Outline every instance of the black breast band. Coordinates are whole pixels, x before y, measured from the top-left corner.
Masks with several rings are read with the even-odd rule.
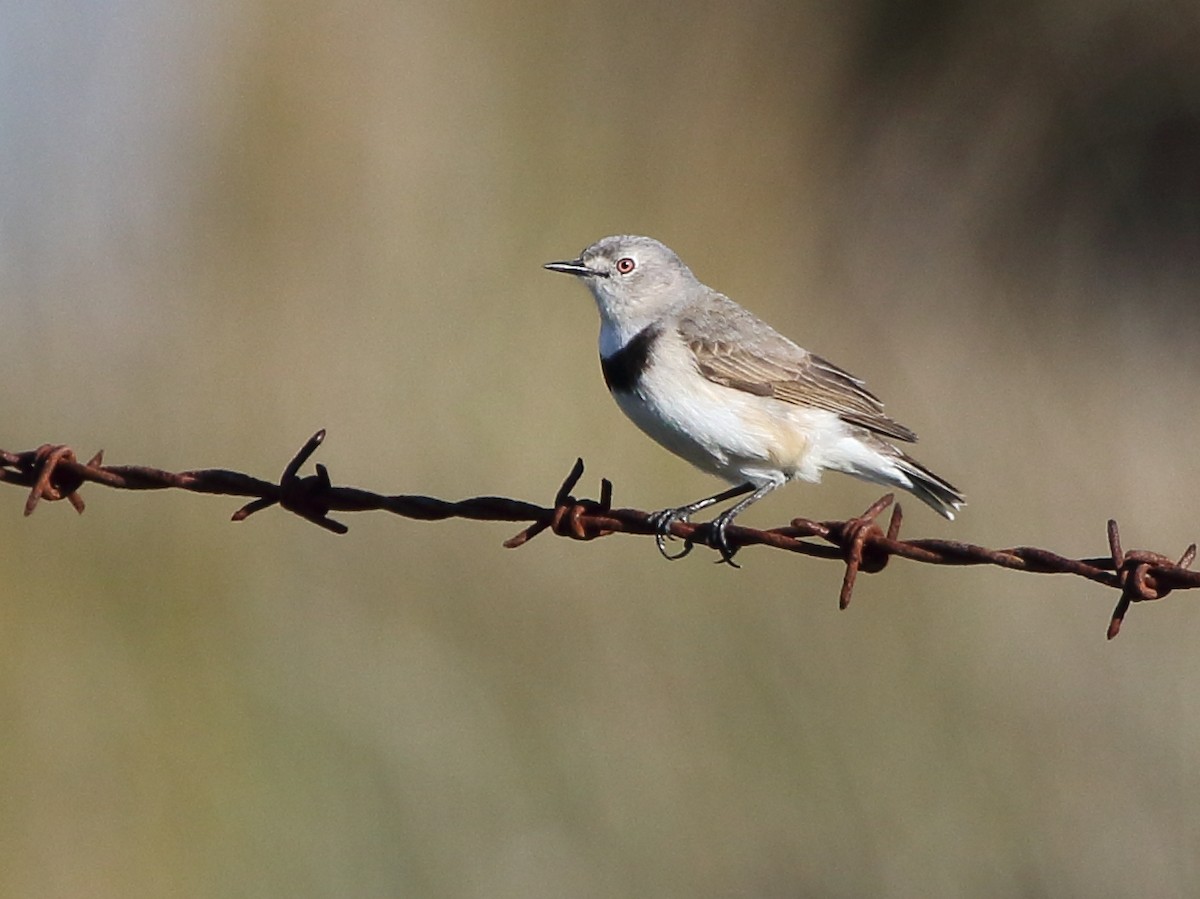
[[[653,345],[661,334],[661,329],[655,325],[650,325],[637,334],[622,348],[608,357],[601,357],[601,364],[605,381],[610,391],[616,392],[629,393],[634,391],[648,366]]]

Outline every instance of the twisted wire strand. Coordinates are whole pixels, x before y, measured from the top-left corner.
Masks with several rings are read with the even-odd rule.
[[[299,471],[325,439],[324,429],[313,435],[287,464],[278,484],[226,469],[201,469],[174,473],[146,466],[104,466],[102,451],[83,464],[67,445],[46,444],[34,450],[14,453],[0,450],[0,481],[29,488],[24,515],[30,515],[42,501],[66,500],[81,514],[86,506],[79,492],[85,483],[127,490],[173,489],[251,499],[231,516],[237,522],[275,504],[332,533],[345,534],[348,526],[328,516],[333,512],[385,511],[410,519],[429,521],[453,518],[529,523],[504,545],[516,549],[544,531],[577,540],[590,540],[616,533],[654,535],[649,513],[638,509],[612,508],[612,483],[602,479],[599,500],[576,498],[571,494],[585,471],[582,459],[577,460],[549,507],[504,497],[478,496],[453,502],[421,495],[385,495],[358,488],[333,485],[325,466],[317,462],[314,475],[300,476]],[[1106,634],[1115,638],[1132,603],[1162,599],[1175,590],[1200,588],[1200,572],[1189,570],[1197,551],[1192,543],[1177,560],[1155,552],[1123,549],[1116,521],[1107,524],[1108,555],[1075,560],[1035,546],[994,549],[952,540],[932,539],[901,540],[902,510],[889,493],[857,516],[846,520],[818,522],[796,517],[786,526],[763,530],[733,524],[725,536],[732,547],[764,546],[816,557],[842,560],[846,568],[838,600],[841,608],[848,606],[859,572],[879,573],[893,556],[932,565],[991,565],[1017,571],[1074,575],[1121,591]],[[708,545],[708,523],[674,522],[670,533],[690,545]],[[876,520],[890,507],[892,511],[885,531]]]

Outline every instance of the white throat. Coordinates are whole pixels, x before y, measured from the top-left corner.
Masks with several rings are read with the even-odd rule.
[[[600,314],[599,351],[601,357],[608,358],[622,349],[650,323],[615,318],[609,315],[601,307]]]

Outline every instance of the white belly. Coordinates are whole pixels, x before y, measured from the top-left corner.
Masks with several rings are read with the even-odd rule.
[[[640,429],[665,448],[703,470],[737,484],[749,482],[757,485],[794,479],[817,481],[820,476],[820,450],[826,435],[842,435],[846,426],[834,415],[823,410],[807,409],[712,383],[704,378],[682,359],[677,366],[661,358],[644,373],[635,393],[613,393],[620,408]]]

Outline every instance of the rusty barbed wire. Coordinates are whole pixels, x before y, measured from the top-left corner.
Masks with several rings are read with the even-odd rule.
[[[67,500],[81,514],[86,506],[78,491],[86,482],[126,490],[180,489],[192,492],[253,498],[231,516],[237,522],[275,504],[333,533],[345,534],[348,526],[329,517],[330,512],[386,511],[407,518],[430,521],[453,518],[530,523],[503,545],[518,548],[545,530],[576,540],[591,540],[616,533],[654,535],[647,511],[612,507],[612,483],[602,478],[599,500],[578,499],[571,494],[585,471],[582,459],[578,459],[549,507],[503,497],[480,496],[453,502],[420,495],[384,495],[361,489],[333,485],[325,465],[315,464],[316,474],[300,477],[299,471],[325,439],[324,429],[313,435],[286,466],[278,484],[222,468],[173,472],[142,466],[104,466],[102,452],[81,464],[69,446],[48,444],[31,451],[15,453],[0,450],[0,481],[30,488],[24,511],[29,516],[42,501]],[[847,608],[859,573],[878,573],[894,556],[932,565],[991,565],[1018,571],[1078,576],[1121,591],[1107,630],[1109,640],[1116,636],[1132,603],[1162,599],[1176,589],[1200,588],[1200,571],[1189,570],[1197,549],[1192,543],[1177,561],[1152,551],[1123,551],[1117,522],[1107,524],[1108,556],[1075,560],[1040,548],[1023,547],[995,550],[963,542],[940,539],[899,540],[902,509],[888,493],[851,520],[818,522],[796,517],[788,526],[765,530],[735,525],[728,527],[727,538],[732,547],[764,546],[843,562],[845,568],[838,607]],[[670,530],[687,545],[707,545],[709,524],[679,521]],[[889,506],[892,510],[886,532],[876,522]]]

